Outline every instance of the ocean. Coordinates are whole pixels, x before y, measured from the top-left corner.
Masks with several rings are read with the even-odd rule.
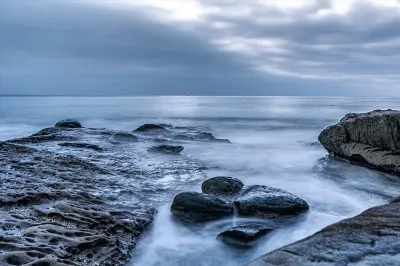
[[[142,237],[137,248],[133,253],[129,266],[187,266],[242,265],[270,251],[308,236],[328,225],[358,214],[371,207],[385,203],[392,197],[400,195],[400,186],[395,177],[326,157],[326,152],[318,142],[318,135],[325,127],[337,122],[346,114],[352,112],[364,112],[376,109],[400,109],[400,98],[333,98],[311,97],[197,97],[193,96],[133,97],[8,97],[0,96],[0,141],[26,136],[53,125],[61,119],[72,118],[79,120],[86,126],[130,131],[145,123],[164,124],[210,132],[218,138],[228,139],[233,143],[186,143],[182,155],[189,160],[185,166],[184,161],[173,166],[190,169],[192,161],[205,166],[202,175],[172,174],[168,171],[162,172],[153,185],[163,190],[163,197],[152,196],[151,200],[158,212],[152,225]],[[174,195],[180,191],[200,191],[200,186],[204,178],[220,175],[241,179],[246,185],[261,184],[284,189],[306,200],[310,206],[310,211],[299,220],[273,233],[252,249],[237,249],[229,247],[216,240],[216,236],[223,229],[241,222],[244,218],[224,219],[194,228],[182,225],[171,216],[169,208]],[[148,160],[142,159],[139,165],[151,165],[156,156]]]

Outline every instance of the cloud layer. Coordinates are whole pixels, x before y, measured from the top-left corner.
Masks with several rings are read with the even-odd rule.
[[[39,0],[34,1],[15,0],[0,2],[0,94],[54,94],[58,95],[81,94],[114,95],[175,94],[220,95],[395,95],[399,92],[400,71],[400,8],[397,1],[322,0],[318,1],[232,0],[171,0],[167,1],[117,0],[83,0],[79,1]]]

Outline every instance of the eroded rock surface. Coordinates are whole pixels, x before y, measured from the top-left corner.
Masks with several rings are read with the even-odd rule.
[[[229,177],[217,176],[219,177],[215,177],[205,180],[202,184],[202,192],[208,194],[216,196],[229,197],[239,194],[242,189],[245,185],[240,180],[235,178]]]
[[[282,266],[313,265],[371,265],[376,266],[385,265],[392,266],[399,265],[400,259],[400,203],[395,201],[392,203],[377,207],[372,208],[357,216],[340,222],[327,227],[314,235],[305,239],[272,252],[247,265],[249,266],[269,266],[278,265]]]
[[[196,192],[183,192],[176,195],[171,206],[171,212],[177,217],[183,221],[188,222],[201,222],[208,221],[224,217],[233,214],[233,206],[230,204],[216,197],[209,195]]]
[[[253,185],[243,191],[243,192],[234,202],[239,215],[246,216],[251,216],[267,218],[273,218],[287,216],[294,216],[307,211],[309,207],[306,201],[288,192],[281,189],[265,186],[257,185]]]
[[[0,143],[0,265],[19,265],[28,266],[49,265],[112,266],[123,265],[127,262],[138,238],[152,220],[155,210],[153,206],[169,198],[171,193],[175,193],[178,184],[204,179],[205,175],[201,170],[204,166],[183,156],[156,158],[146,150],[154,145],[154,138],[143,136],[140,142],[128,141],[121,145],[112,137],[121,132],[107,129],[56,126],[44,129],[30,136]],[[160,181],[166,176],[172,179],[166,184]]]
[[[390,110],[376,110],[371,112],[356,114],[348,114],[338,123],[323,130],[319,137],[319,141],[330,154],[337,157],[345,159],[351,162],[363,165],[380,170],[393,173],[400,174],[400,111]]]

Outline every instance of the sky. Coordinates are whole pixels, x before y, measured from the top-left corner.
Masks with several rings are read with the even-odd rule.
[[[311,96],[400,96],[400,1],[394,0],[125,0],[0,0],[0,94],[49,95],[298,95]]]

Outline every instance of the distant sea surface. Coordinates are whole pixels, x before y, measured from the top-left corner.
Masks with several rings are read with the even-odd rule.
[[[183,155],[207,165],[209,169],[205,171],[208,176],[223,175],[239,178],[247,185],[259,184],[282,188],[304,198],[311,206],[310,212],[300,221],[287,228],[279,230],[254,248],[246,250],[235,250],[220,243],[215,238],[223,226],[220,222],[210,223],[200,230],[190,230],[172,220],[169,209],[173,195],[167,200],[157,203],[158,213],[152,226],[142,238],[133,254],[133,260],[127,265],[150,266],[162,265],[173,266],[200,265],[204,266],[241,265],[267,252],[310,235],[330,224],[358,214],[370,207],[386,203],[391,197],[400,195],[400,186],[395,177],[327,158],[326,152],[319,144],[317,138],[322,129],[338,121],[346,114],[352,112],[364,112],[376,109],[400,109],[400,98],[333,98],[299,97],[31,97],[0,97],[0,141],[30,135],[45,127],[53,126],[60,119],[73,118],[79,120],[84,126],[126,130],[132,130],[144,123],[157,123],[198,128],[211,133],[217,137],[231,140],[231,145],[213,145],[191,144],[186,146]],[[199,192],[202,179],[185,188]],[[167,186],[170,179],[165,175],[162,186]]]

